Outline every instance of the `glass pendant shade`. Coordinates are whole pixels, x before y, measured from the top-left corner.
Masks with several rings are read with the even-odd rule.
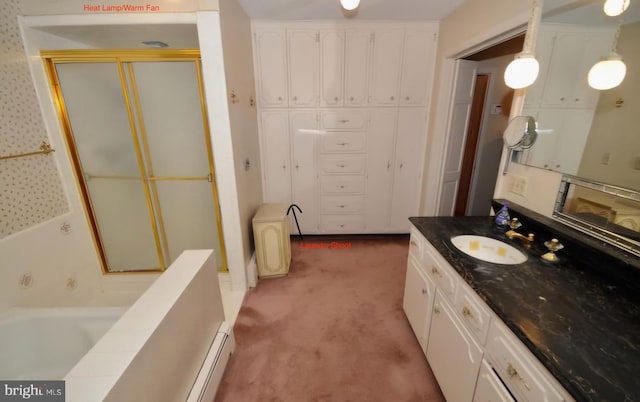
[[[630,0],[606,0],[603,7],[604,13],[609,16],[617,16],[623,13],[629,6]]]
[[[604,90],[615,88],[623,81],[626,74],[626,66],[619,55],[615,53],[611,53],[606,59],[595,64],[590,70],[588,74],[588,83],[593,89]]]
[[[504,79],[507,86],[514,89],[521,89],[530,86],[537,78],[539,71],[539,63],[531,53],[522,53],[515,56],[515,58],[507,67],[504,74]]]
[[[360,0],[340,0],[341,6],[346,10],[353,10],[357,8],[359,6]]]

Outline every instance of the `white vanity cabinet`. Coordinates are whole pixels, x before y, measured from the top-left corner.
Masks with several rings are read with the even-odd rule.
[[[446,298],[438,288],[435,299],[427,349],[427,359],[445,397],[449,401],[468,401],[472,399],[483,354],[482,349],[467,330]]]
[[[426,343],[426,357],[446,399],[457,402],[474,401],[481,402],[514,401],[573,401],[573,399],[556,380],[463,279],[416,228],[412,226],[403,307],[413,330],[423,349]]]

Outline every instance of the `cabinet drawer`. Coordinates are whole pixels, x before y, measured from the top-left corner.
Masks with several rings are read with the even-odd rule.
[[[327,129],[342,130],[340,129],[348,130],[363,129],[367,127],[368,115],[366,111],[360,111],[322,111],[320,120],[322,128]]]
[[[530,352],[505,325],[495,320],[490,325],[486,349],[489,361],[503,382],[518,401],[539,402],[557,402],[572,400],[568,395],[563,396],[560,391],[553,386],[551,382],[547,379],[550,375]]]
[[[365,133],[356,131],[357,132],[330,132],[320,136],[320,152],[326,153],[331,152],[364,152],[366,149],[366,138]]]
[[[464,324],[467,328],[476,338],[481,344],[485,343],[491,317],[490,311],[483,301],[480,299],[470,287],[463,283],[459,282],[455,300],[455,307]]]
[[[361,155],[320,155],[320,163],[321,173],[328,173],[326,174],[336,173],[365,174],[365,157]]]
[[[364,230],[364,220],[362,215],[323,215],[321,218],[321,230],[326,233],[356,233]]]
[[[458,276],[446,262],[436,257],[438,255],[434,250],[433,251],[428,243],[425,243],[425,249],[423,254],[424,262],[424,267],[427,273],[436,284],[441,291],[451,300],[454,300],[455,290]]]
[[[423,264],[424,242],[425,241],[423,237],[416,228],[412,226],[410,230],[410,235],[409,254],[415,258],[419,262],[422,267]]]
[[[321,211],[323,214],[348,213],[348,214],[361,213],[363,209],[364,201],[363,196],[325,196],[321,198]]]
[[[483,360],[481,366],[473,398],[473,402],[515,402],[509,393],[491,367],[485,360]]]
[[[365,187],[365,176],[321,176],[320,178],[321,194],[363,194]]]

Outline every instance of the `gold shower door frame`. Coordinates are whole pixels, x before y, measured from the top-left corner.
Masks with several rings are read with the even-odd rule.
[[[215,212],[221,265],[218,269],[224,272],[228,271],[226,252],[215,174],[215,170],[206,103],[204,95],[200,51],[195,49],[171,50],[167,49],[151,50],[95,50],[60,50],[42,51],[41,54],[49,80],[51,91],[64,134],[68,153],[73,165],[77,185],[80,192],[86,217],[90,225],[94,243],[104,274],[148,273],[163,272],[166,268],[165,256],[169,256],[168,243],[161,211],[156,182],[163,181],[194,181],[206,180],[210,182]],[[67,111],[55,65],[64,63],[116,63],[118,70],[121,87],[127,113],[136,156],[141,177],[115,176],[99,177],[135,180],[141,180],[145,196],[158,257],[159,268],[118,271],[110,271],[97,220],[82,167],[71,124]],[[203,129],[209,168],[208,176],[180,177],[154,176],[141,106],[132,62],[193,62],[196,70],[200,100]]]

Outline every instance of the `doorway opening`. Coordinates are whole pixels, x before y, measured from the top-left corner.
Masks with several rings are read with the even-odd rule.
[[[502,135],[507,125],[514,93],[513,89],[506,86],[502,78],[504,70],[515,54],[522,49],[524,33],[494,46],[457,60],[454,77],[453,106],[446,148],[439,209],[439,215],[469,216],[474,215],[487,215],[490,211],[503,148]]]

